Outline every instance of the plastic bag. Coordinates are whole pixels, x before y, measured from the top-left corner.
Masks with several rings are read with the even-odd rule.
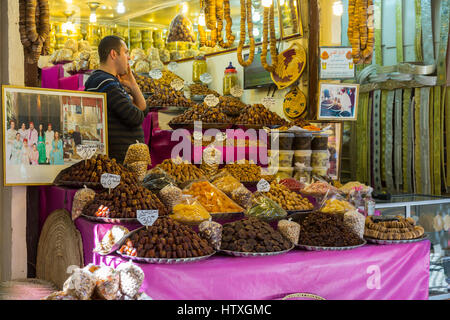
[[[102,255],[106,255],[110,253],[112,249],[113,246],[120,241],[123,237],[129,233],[129,230],[123,226],[115,225],[107,232],[101,240],[102,241],[98,241],[96,246],[94,250],[93,251]]]
[[[133,172],[136,177],[138,181],[142,181],[146,175],[148,166],[148,163],[145,161],[137,161],[127,165],[127,168],[132,172]]]
[[[147,61],[141,60],[139,61],[137,61],[134,68],[135,72],[142,73],[146,73],[150,72],[150,65]]]
[[[242,212],[245,210],[229,198],[221,191],[214,186],[206,180],[200,180],[195,182],[190,183],[183,191],[184,194],[189,194],[197,198],[197,199],[206,209],[210,213],[237,213]]]
[[[144,143],[140,143],[139,141],[136,141],[136,143],[129,146],[124,160],[124,165],[132,163],[138,161],[146,161],[148,165],[151,165],[151,159],[148,145]]]
[[[80,51],[79,54],[79,58],[80,60],[89,61],[89,60],[91,56],[91,52],[86,50],[82,51]]]
[[[63,286],[63,291],[66,293],[74,296],[81,300],[89,300],[93,294],[96,284],[95,278],[93,274],[86,270],[78,268],[74,270],[73,274],[66,280]]]
[[[160,199],[170,212],[172,209],[175,205],[176,204],[181,202],[183,198],[183,194],[182,190],[173,184],[170,184],[161,189],[159,193],[159,197]]]
[[[81,214],[84,207],[87,203],[93,200],[94,200],[96,194],[94,190],[90,189],[85,186],[85,187],[77,191],[74,196],[72,208],[72,213],[71,211],[73,221],[77,219]]]
[[[170,51],[166,49],[160,49],[159,51],[160,59],[163,63],[170,62],[171,58],[170,53]]]
[[[78,300],[78,298],[74,296],[63,291],[59,291],[51,294],[42,299],[43,300],[64,301],[62,300]]]
[[[92,70],[98,69],[99,65],[99,57],[97,52],[92,52],[89,61],[89,69]]]
[[[339,193],[338,189],[324,181],[316,181],[304,187],[301,191],[302,194],[314,196],[321,196],[338,194]]]
[[[49,62],[53,64],[56,64],[58,61],[58,56],[60,51],[59,50],[55,50],[50,57]]]
[[[89,61],[81,60],[80,60],[76,62],[76,70],[77,72],[81,71],[84,71],[89,70]]]
[[[91,47],[89,42],[85,40],[82,40],[78,42],[78,51],[85,51],[89,52],[91,51]]]
[[[191,196],[183,196],[181,201],[175,205],[172,209],[173,213],[170,218],[178,222],[186,224],[198,224],[204,221],[211,219],[209,212],[205,209],[197,199]]]
[[[262,194],[258,192],[254,194],[251,208],[246,211],[245,215],[249,217],[255,217],[262,220],[267,221],[278,220],[283,218],[287,216],[287,212],[276,202],[262,195]]]
[[[290,220],[280,220],[279,222],[278,220],[277,230],[292,243],[296,245],[298,245],[298,244],[301,228],[300,224]]]
[[[79,51],[78,48],[78,42],[76,40],[72,39],[68,39],[64,45],[64,49],[68,49],[75,53]]]
[[[145,51],[139,48],[136,48],[131,51],[130,59],[136,62],[140,60],[145,60],[146,58],[146,56]]]
[[[109,300],[117,300],[121,296],[120,287],[120,273],[111,267],[103,266],[94,272],[96,280],[95,294],[102,299]]]
[[[347,212],[344,214],[344,224],[348,226],[350,228],[362,239],[364,235],[365,225],[365,216],[360,213],[356,210],[352,210]]]
[[[217,173],[222,157],[222,152],[219,150],[213,147],[208,147],[203,150],[202,161],[200,168],[204,171],[207,176],[211,176]]]
[[[73,60],[73,56],[74,52],[72,50],[68,49],[61,49],[59,52],[57,59],[57,62],[71,61]]]
[[[171,22],[169,28],[169,32],[167,38],[167,42],[182,41],[195,42],[195,37],[193,25],[191,21],[186,17],[182,14],[177,14]]]
[[[347,212],[348,211],[352,211],[357,209],[353,206],[341,196],[336,194],[330,193],[322,200],[322,202],[319,211],[323,212],[324,213],[339,214],[343,214]]]
[[[247,189],[244,185],[241,184],[240,186],[231,192],[231,199],[241,206],[242,207],[246,209],[250,208],[252,204],[252,199],[253,195],[251,191]]]
[[[209,244],[216,250],[220,250],[222,235],[222,230],[223,228],[221,224],[213,221],[203,221],[199,226],[199,236],[207,240],[208,240]]]
[[[164,187],[170,184],[175,185],[176,185],[176,183],[169,174],[168,174],[162,169],[158,167],[155,167],[147,172],[147,174],[142,181],[142,185],[146,188],[155,193],[159,193]]]
[[[120,264],[115,271],[118,271],[120,275],[120,289],[123,294],[129,297],[134,298],[138,293],[144,279],[145,275],[142,269],[130,261],[129,262]]]

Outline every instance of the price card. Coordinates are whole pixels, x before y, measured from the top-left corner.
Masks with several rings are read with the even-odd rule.
[[[214,107],[218,105],[220,101],[215,95],[211,94],[210,94],[206,96],[204,100],[205,104],[210,107]]]
[[[185,83],[182,79],[176,78],[174,79],[173,79],[171,83],[171,87],[175,90],[178,91],[184,88],[185,84]]]
[[[262,99],[262,103],[266,108],[270,109],[274,107],[275,105],[275,98],[273,97],[265,97]]]
[[[149,227],[147,226],[152,226],[158,218],[159,216],[159,210],[137,210],[136,212],[137,220],[143,225]]]
[[[97,151],[97,146],[93,145],[79,145],[77,146],[76,147],[76,151],[79,156],[84,160],[90,159],[93,155],[94,156]]]
[[[103,187],[111,190],[112,189],[113,189],[119,185],[121,180],[121,176],[107,173],[106,173],[101,176],[101,183]]]
[[[175,72],[176,71],[178,67],[178,63],[176,62],[170,62],[167,66],[168,70],[172,72]]]
[[[209,73],[205,73],[201,75],[200,76],[200,81],[205,84],[209,84],[211,83],[213,79],[211,75]]]
[[[154,69],[149,72],[150,77],[156,80],[161,79],[163,75],[161,70],[159,69]]]
[[[238,98],[242,97],[243,93],[243,89],[242,88],[238,86],[233,86],[235,87],[232,87],[230,91],[231,95],[237,98]]]
[[[270,190],[270,183],[264,179],[262,179],[258,182],[257,187],[258,192],[269,192]]]

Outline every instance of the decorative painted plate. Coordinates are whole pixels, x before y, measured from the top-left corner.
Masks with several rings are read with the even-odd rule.
[[[290,92],[286,94],[283,104],[283,110],[285,114],[288,118],[293,119],[300,117],[304,117],[306,115],[307,111],[306,112],[307,102],[306,97],[302,91],[298,87],[294,87]]]
[[[288,49],[280,53],[277,57],[278,64],[276,69],[271,75],[272,80],[277,86],[279,90],[286,88],[291,85],[300,78],[306,66],[307,57],[305,48],[298,42],[294,42]]]

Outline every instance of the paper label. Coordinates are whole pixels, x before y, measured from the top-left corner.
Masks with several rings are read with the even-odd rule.
[[[178,63],[176,62],[170,62],[167,66],[168,70],[172,72],[175,72],[176,71],[178,67]]]
[[[159,69],[154,69],[149,72],[150,77],[156,80],[161,79],[163,75],[161,70]]]
[[[238,98],[242,97],[243,93],[243,89],[242,88],[238,86],[234,86],[230,91],[231,95]]]
[[[178,78],[174,78],[176,79],[173,79],[171,83],[171,87],[175,90],[178,91],[184,88],[185,84],[183,80]]]
[[[213,79],[211,75],[209,73],[205,73],[201,75],[200,76],[200,81],[204,83],[205,84],[209,84],[211,83]]]
[[[108,189],[112,189],[116,187],[120,184],[121,178],[121,176],[107,173],[106,173],[101,176],[101,183],[103,187]]]
[[[274,107],[275,105],[275,98],[273,97],[264,97],[262,100],[262,104],[268,109],[270,109]]]
[[[218,105],[220,101],[215,95],[211,94],[210,94],[206,96],[204,100],[205,104],[210,107],[214,107]]]
[[[158,218],[159,216],[159,210],[137,210],[136,214],[137,218],[137,219],[142,225],[147,226],[152,226]]]
[[[93,145],[79,145],[77,146],[76,147],[76,151],[79,156],[84,160],[90,159],[93,155],[94,156],[97,151],[97,146]]]
[[[257,187],[258,192],[269,192],[270,190],[270,183],[264,179],[262,179],[258,182]]]

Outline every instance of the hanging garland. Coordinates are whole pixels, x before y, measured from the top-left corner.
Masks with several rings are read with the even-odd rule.
[[[241,16],[240,35],[240,39],[239,44],[237,50],[237,55],[238,61],[242,67],[247,67],[253,63],[255,52],[255,42],[253,34],[252,11],[251,4],[251,0],[240,0],[241,8]],[[242,56],[242,53],[245,42],[246,32],[245,28],[247,24],[248,31],[250,43],[249,56],[245,62]]]
[[[274,5],[273,2],[270,8],[264,7],[263,16],[263,38],[261,59],[261,63],[265,70],[272,73],[276,70],[278,57],[276,45],[276,40],[274,18]],[[272,59],[272,65],[268,65],[267,60],[268,33],[269,27],[270,25],[270,51]]]
[[[205,13],[206,26],[211,32],[211,40],[207,40],[205,29],[200,24],[198,28],[200,39],[200,46],[214,47],[218,43],[223,48],[230,48],[234,43],[235,37],[232,33],[232,21],[229,0],[206,0]],[[224,41],[222,37],[223,23],[224,18],[226,22],[226,36],[227,42]],[[203,1],[201,1],[201,10],[203,10]]]
[[[352,46],[352,56],[355,64],[363,64],[361,63],[369,64],[372,60],[374,44],[374,25],[373,20],[374,16],[373,7],[373,0],[349,0],[348,14],[349,14],[348,38]]]
[[[290,12],[293,29],[293,32],[294,34],[298,32],[298,28],[297,11],[294,5],[294,0],[289,0]]]
[[[218,7],[217,14],[218,24],[217,28],[219,45],[223,48],[229,48],[233,46],[236,37],[232,33],[232,20],[231,15],[230,4],[229,0],[217,0],[217,9]],[[223,14],[226,22],[226,36],[227,42],[224,42],[222,38],[223,18]]]
[[[42,53],[48,54],[50,33],[49,12],[49,7],[48,0],[19,0],[19,29],[21,40],[21,42],[25,49],[25,56],[28,64],[32,64],[36,63]]]

